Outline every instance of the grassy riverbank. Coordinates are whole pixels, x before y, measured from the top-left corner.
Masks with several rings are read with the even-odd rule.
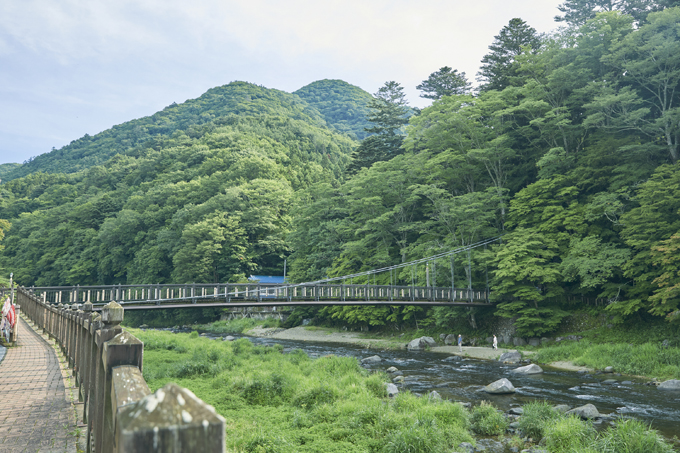
[[[156,390],[171,380],[190,389],[225,417],[227,426],[227,445],[230,452],[277,453],[312,452],[431,453],[456,450],[461,442],[475,442],[473,435],[495,435],[501,441],[523,448],[527,446],[521,437],[505,437],[508,420],[489,405],[481,405],[469,411],[460,404],[416,395],[403,391],[394,399],[387,398],[385,384],[390,379],[385,373],[364,370],[354,358],[329,356],[313,360],[300,350],[283,353],[283,347],[256,346],[246,339],[229,342],[199,337],[197,333],[186,334],[130,329],[145,343],[144,375],[151,389]],[[556,445],[550,452],[594,451],[644,453],[668,452],[673,451],[662,438],[637,422],[620,423],[600,434],[595,433],[590,423],[565,417],[548,408],[534,417],[528,404],[522,437],[532,429],[540,431],[546,445]],[[578,450],[586,441],[596,445],[613,445],[613,439],[624,439],[631,448],[623,449]],[[579,444],[567,433],[588,433]]]

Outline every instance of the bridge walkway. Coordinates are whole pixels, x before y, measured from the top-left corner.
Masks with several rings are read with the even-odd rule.
[[[28,452],[33,453],[76,453],[76,423],[75,410],[71,400],[70,385],[66,368],[61,366],[62,361],[46,338],[34,331],[22,317],[18,317],[19,326],[18,347],[8,348],[4,358],[0,363],[0,453]]]

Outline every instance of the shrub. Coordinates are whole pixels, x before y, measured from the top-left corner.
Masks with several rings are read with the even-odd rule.
[[[472,430],[478,434],[483,435],[500,435],[504,434],[508,426],[508,421],[502,413],[499,413],[497,409],[488,402],[483,401],[482,403],[474,408],[472,412],[471,419]]]
[[[523,413],[519,420],[519,427],[524,435],[538,441],[544,437],[544,430],[550,423],[563,417],[563,415],[555,410],[546,402],[532,402],[523,406]]]
[[[588,446],[594,443],[596,432],[591,423],[583,421],[576,416],[569,416],[554,421],[544,429],[544,438],[545,444],[549,451],[553,453],[567,453],[577,451],[582,451]]]
[[[289,380],[285,375],[278,373],[274,373],[270,375],[257,378],[244,387],[243,396],[247,403],[268,406],[277,406],[289,399],[293,391],[292,386]]]
[[[445,442],[443,434],[431,424],[423,425],[417,422],[410,426],[405,428],[392,431],[387,435],[386,442],[382,452],[386,453],[438,453],[445,450]]]
[[[305,391],[297,396],[294,401],[294,405],[300,407],[311,408],[317,405],[324,404],[328,404],[334,402],[339,396],[337,389],[323,384],[321,384]]]
[[[376,373],[368,377],[365,382],[366,387],[370,394],[378,398],[383,398],[387,396],[387,392],[385,382],[385,378],[381,373]]]
[[[638,420],[632,419],[622,419],[617,422],[615,427],[610,428],[599,440],[598,445],[598,451],[604,453],[670,453],[674,451],[673,449],[662,436]]]

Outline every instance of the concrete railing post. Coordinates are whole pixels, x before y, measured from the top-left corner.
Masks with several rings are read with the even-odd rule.
[[[116,424],[116,453],[152,453],[185,451],[211,453],[225,453],[225,420],[215,412],[214,408],[204,403],[188,390],[180,387],[173,383],[169,383],[154,393],[146,396],[137,402],[123,407],[118,414]]]
[[[94,383],[96,396],[95,405],[96,410],[94,421],[95,452],[99,453],[103,451],[104,417],[104,407],[107,396],[106,379],[107,370],[104,362],[106,357],[104,353],[105,343],[123,331],[119,324],[123,321],[123,308],[117,302],[113,301],[103,307],[101,315],[102,327],[96,335],[97,352],[96,357],[96,379]]]
[[[141,374],[143,354],[143,343],[127,331],[123,331],[104,344],[102,359],[104,374],[104,393],[105,397],[104,401],[102,427],[102,442],[103,448],[96,452],[109,453],[113,453],[113,448],[116,415],[119,407],[119,403],[113,399],[113,367],[132,366],[138,369]],[[119,391],[127,385],[123,382],[115,386]],[[147,392],[149,388],[144,385]]]

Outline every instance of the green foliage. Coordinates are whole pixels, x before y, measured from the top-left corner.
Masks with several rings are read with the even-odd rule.
[[[535,29],[519,18],[513,18],[507,25],[503,27],[498,35],[494,37],[494,41],[489,47],[490,52],[483,57],[478,79],[484,83],[483,90],[502,90],[507,86],[522,84],[516,80],[518,66],[515,58],[527,49],[535,51],[540,47],[540,40]]]
[[[508,426],[508,422],[503,413],[498,411],[492,404],[484,401],[479,405],[472,410],[471,419],[472,429],[475,433],[486,436],[495,436],[505,434]]]
[[[591,423],[582,421],[578,416],[573,415],[557,419],[548,424],[544,431],[545,445],[550,452],[559,453],[569,453],[580,452],[593,445],[596,435],[596,431]]]
[[[598,451],[605,453],[623,452],[628,453],[669,453],[674,451],[673,447],[659,434],[655,431],[651,429],[642,422],[634,419],[624,419],[617,422],[615,427],[611,428],[599,439],[598,445]]]
[[[556,411],[545,401],[537,401],[528,403],[523,406],[523,413],[519,420],[519,428],[525,437],[531,437],[534,441],[538,441],[543,438],[546,428],[552,423],[562,418],[562,414]]]
[[[329,126],[349,135],[353,138],[359,140],[365,139],[368,135],[365,129],[371,126],[366,118],[369,114],[368,105],[373,97],[367,92],[358,87],[341,80],[331,80],[325,79],[311,83],[292,93],[297,95],[318,110]]]
[[[374,98],[369,102],[368,106],[370,113],[366,119],[372,124],[364,130],[369,133],[374,134],[363,140],[361,144],[352,155],[353,160],[349,168],[350,173],[355,173],[362,168],[367,168],[376,162],[390,159],[402,152],[401,146],[403,141],[403,126],[407,124],[410,111],[402,86],[398,83],[393,81],[388,81],[374,94]]]
[[[235,451],[270,452],[361,452],[400,451],[427,452],[450,451],[463,441],[472,441],[468,428],[468,413],[461,405],[444,401],[435,403],[402,391],[395,400],[387,400],[385,390],[386,375],[367,373],[354,358],[332,356],[311,360],[303,352],[295,351],[283,355],[277,348],[255,346],[245,339],[234,342],[224,342],[165,332],[135,330],[133,334],[145,342],[144,375],[151,389],[155,390],[171,380],[189,388],[201,399],[214,406],[231,427],[226,448]]]
[[[0,256],[0,265],[11,263],[16,276],[25,284],[39,285],[239,281],[256,270],[266,274],[282,274],[283,260],[290,251],[286,239],[291,227],[294,192],[320,182],[337,183],[356,143],[325,128],[317,112],[296,96],[239,82],[209,91],[205,96],[160,113],[158,118],[206,110],[205,124],[198,128],[178,122],[164,134],[137,146],[134,152],[110,156],[117,148],[103,147],[108,137],[121,131],[115,128],[92,140],[69,146],[94,146],[89,154],[97,165],[86,159],[53,158],[52,153],[30,163],[48,171],[80,171],[70,174],[35,173],[4,184],[0,216],[10,218],[15,227],[10,233],[12,246]],[[119,127],[131,128],[135,122]]]
[[[538,353],[537,360],[546,363],[557,361],[570,361],[576,364],[598,369],[603,369],[608,366],[613,366],[618,372],[633,375],[653,376],[666,379],[667,378],[676,379],[680,378],[680,350],[676,347],[664,347],[659,343],[649,341],[636,345],[624,343],[610,344],[597,344],[587,340],[582,340],[578,342],[566,342],[542,348]]]
[[[434,72],[425,80],[415,88],[423,92],[420,97],[428,99],[436,100],[440,99],[444,96],[448,96],[464,94],[468,94],[471,88],[471,84],[468,81],[464,72],[458,73],[458,71],[447,66],[445,66]]]

